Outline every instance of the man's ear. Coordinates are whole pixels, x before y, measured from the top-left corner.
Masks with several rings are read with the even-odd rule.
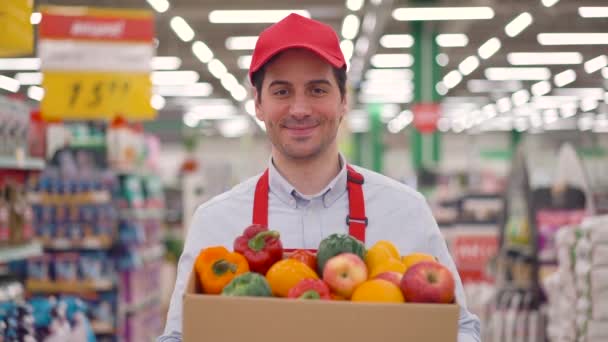
[[[255,108],[255,114],[258,119],[262,121],[264,121],[264,115],[261,108],[261,99],[260,95],[257,90],[258,89],[254,87],[253,89]]]
[[[346,93],[343,98],[340,105],[341,117],[340,121],[342,121],[345,117],[348,112],[349,103],[348,96]]]

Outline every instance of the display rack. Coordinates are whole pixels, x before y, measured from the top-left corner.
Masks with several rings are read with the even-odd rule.
[[[43,250],[41,244],[37,242],[31,242],[22,245],[6,246],[0,247],[0,264],[27,259],[28,258],[38,256],[42,254]]]
[[[45,164],[44,160],[37,158],[14,158],[6,156],[0,156],[0,169],[17,170],[26,170],[24,171],[30,170],[35,171],[44,169]]]

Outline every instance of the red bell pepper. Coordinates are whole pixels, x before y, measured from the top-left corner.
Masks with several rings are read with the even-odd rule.
[[[283,248],[278,231],[270,231],[267,227],[259,225],[251,225],[244,230],[243,235],[236,238],[234,242],[234,251],[243,255],[247,260],[251,271],[265,275],[269,268],[276,262],[283,258]]]
[[[331,300],[330,290],[327,284],[323,280],[315,279],[303,279],[296,285],[289,290],[287,298],[304,299],[322,299]]]

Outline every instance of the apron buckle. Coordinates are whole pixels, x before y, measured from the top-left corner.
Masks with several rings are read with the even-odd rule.
[[[351,221],[352,222],[362,224],[364,224],[367,228],[368,224],[368,219],[367,217],[361,218],[351,218],[350,214],[349,216],[348,214],[346,217],[346,224],[350,226]]]

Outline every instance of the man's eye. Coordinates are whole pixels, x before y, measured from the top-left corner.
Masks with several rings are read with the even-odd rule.
[[[321,95],[327,93],[327,91],[325,89],[321,88],[313,88],[312,93],[313,91],[313,94],[317,95]]]
[[[273,94],[279,96],[284,96],[288,94],[288,90],[284,89],[278,89],[280,90],[276,90]]]

